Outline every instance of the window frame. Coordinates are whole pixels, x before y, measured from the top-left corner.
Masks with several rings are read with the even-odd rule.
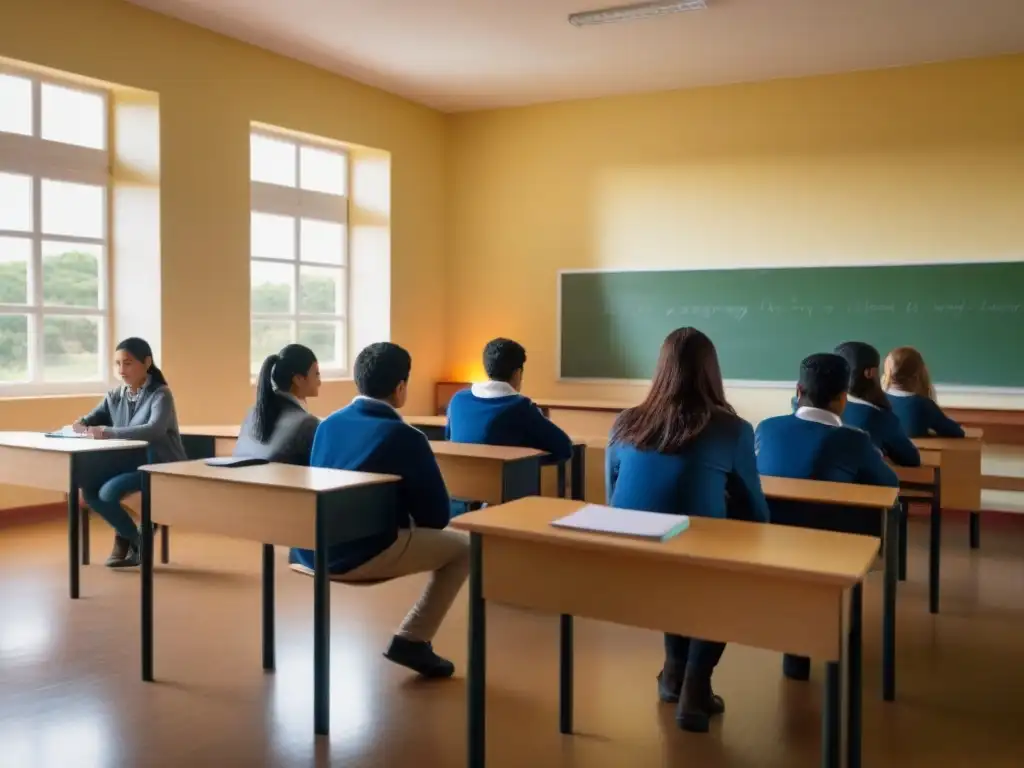
[[[252,265],[256,263],[286,265],[293,268],[292,311],[287,313],[254,312],[250,304],[250,339],[254,322],[260,321],[291,322],[293,329],[292,341],[298,340],[301,323],[321,322],[334,324],[340,335],[341,354],[337,364],[328,366],[321,360],[320,369],[322,380],[351,380],[351,324],[350,310],[352,302],[351,237],[350,217],[352,173],[352,154],[345,145],[254,125],[250,129],[250,139],[255,136],[294,145],[295,187],[254,180],[250,153],[250,236],[252,231],[251,218],[254,213],[289,217],[294,223],[294,259],[255,256],[250,241],[250,302]],[[335,314],[317,314],[303,313],[299,305],[301,293],[301,272],[303,267],[335,269],[343,282],[341,294],[342,305]],[[329,152],[345,157],[345,182],[343,195],[302,189],[301,150],[306,147]],[[340,263],[303,260],[301,247],[303,218],[343,225],[343,250]],[[250,371],[252,382],[258,377],[258,370],[252,370],[255,363],[250,356]]]
[[[111,241],[113,181],[111,151],[113,143],[112,96],[108,90],[78,81],[0,62],[0,74],[29,79],[32,91],[32,136],[0,132],[0,173],[29,176],[32,186],[32,228],[30,232],[0,229],[0,237],[30,239],[31,257],[28,267],[29,305],[0,304],[0,316],[27,316],[29,339],[28,380],[15,382],[0,382],[0,397],[51,396],[103,393],[113,384],[113,373],[109,362],[112,344],[112,245]],[[97,308],[46,306],[43,301],[43,242],[63,242],[98,246],[100,250],[98,267]],[[98,364],[95,378],[77,381],[44,381],[45,318],[62,317],[96,317],[98,328]],[[102,99],[104,124],[104,148],[97,149],[42,139],[42,89],[45,84],[98,96]],[[103,211],[100,237],[47,234],[42,227],[42,188],[44,180],[92,185],[103,188]]]

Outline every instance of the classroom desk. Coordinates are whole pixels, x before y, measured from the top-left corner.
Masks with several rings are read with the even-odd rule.
[[[524,448],[471,444],[446,441],[430,441],[431,446],[449,492],[452,497],[490,504],[499,504],[526,496],[540,495],[540,467],[547,454],[542,451]]]
[[[586,451],[586,443],[574,440],[572,457],[570,461],[570,473],[569,484],[570,498],[580,500],[584,499],[586,479],[585,471]],[[406,422],[424,432],[430,441],[444,441],[446,437],[447,416],[404,416]],[[560,461],[557,465],[558,473],[558,496],[564,497],[566,488],[565,463]]]
[[[154,681],[153,636],[153,522],[184,527],[201,532],[257,541],[263,544],[263,669],[275,669],[274,616],[274,544],[315,550],[314,597],[314,730],[318,735],[329,732],[330,612],[327,549],[332,545],[371,536],[392,527],[397,513],[397,476],[275,464],[231,468],[207,466],[202,460],[143,466],[142,522],[141,635],[142,680]]]
[[[912,441],[921,450],[941,452],[941,495],[943,507],[947,509],[965,510],[970,513],[969,542],[972,549],[980,547],[980,519],[982,479],[981,464],[982,441],[980,431],[973,428],[967,438],[916,438]]]
[[[187,426],[181,428],[181,433],[188,457],[194,459],[228,456],[233,452],[240,429],[240,425],[206,425],[202,426]]]
[[[0,483],[22,486],[65,493],[67,497],[68,515],[69,592],[71,599],[80,598],[80,557],[87,564],[88,535],[80,508],[80,495],[82,484],[89,478],[99,476],[109,477],[134,470],[147,461],[147,443],[143,441],[76,438],[50,438],[41,433],[25,432],[0,432]]]
[[[877,556],[878,542],[873,538],[806,529],[694,517],[688,530],[665,544],[554,528],[551,521],[579,509],[580,501],[533,497],[459,516],[451,525],[471,533],[468,683],[468,766],[478,768],[485,766],[486,601],[560,615],[560,731],[566,735],[573,732],[573,616],[577,616],[814,657],[827,661],[823,715],[822,766],[837,768],[841,762],[842,721],[841,670],[847,661],[848,683],[846,696],[847,766],[859,768],[861,740],[861,626],[862,582]],[[700,584],[700,589],[680,588],[679,584]]]
[[[884,526],[883,547],[883,611],[882,634],[883,659],[882,668],[883,698],[887,701],[895,700],[896,678],[896,599],[899,559],[899,524],[900,510],[897,504],[897,488],[794,479],[762,475],[760,479],[766,498],[820,505],[877,509],[883,517]]]

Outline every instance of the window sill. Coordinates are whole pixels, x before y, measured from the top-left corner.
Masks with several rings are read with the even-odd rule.
[[[109,386],[100,385],[95,389],[81,388],[73,391],[59,392],[46,391],[40,392],[29,389],[15,388],[8,389],[0,387],[0,401],[23,401],[66,400],[86,398],[100,398],[106,395],[110,388]]]

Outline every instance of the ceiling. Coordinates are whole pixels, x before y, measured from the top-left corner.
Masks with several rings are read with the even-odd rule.
[[[630,2],[611,0],[130,0],[136,4],[318,66],[444,111],[454,112],[580,98],[876,68],[1024,51],[1024,0],[708,0],[707,10],[580,29],[567,24],[568,13]]]

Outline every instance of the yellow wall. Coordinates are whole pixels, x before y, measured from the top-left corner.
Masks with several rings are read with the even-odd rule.
[[[252,398],[249,380],[249,142],[250,120],[389,151],[392,159],[392,339],[408,347],[415,358],[409,412],[428,410],[432,401],[432,383],[444,373],[444,119],[440,114],[385,93],[115,0],[35,0],[4,2],[0,11],[0,56],[159,93],[161,144],[162,366],[172,383],[182,423],[221,423],[239,420]],[[65,423],[95,402],[95,397],[0,401],[0,429],[37,429]],[[327,384],[315,410],[327,413],[352,397],[351,383]],[[0,487],[0,507],[49,501],[53,497]]]
[[[556,273],[560,268],[855,264],[863,262],[1024,259],[1024,56],[1018,56],[873,72],[653,94],[460,115],[450,117],[448,183],[449,373],[458,378],[479,375],[479,349],[489,337],[508,334],[528,347],[526,390],[535,395],[597,399],[640,398],[637,388],[556,383]],[[729,396],[744,416],[756,420],[788,408],[789,391],[733,389]],[[969,397],[966,401],[1024,407],[1024,400]]]

